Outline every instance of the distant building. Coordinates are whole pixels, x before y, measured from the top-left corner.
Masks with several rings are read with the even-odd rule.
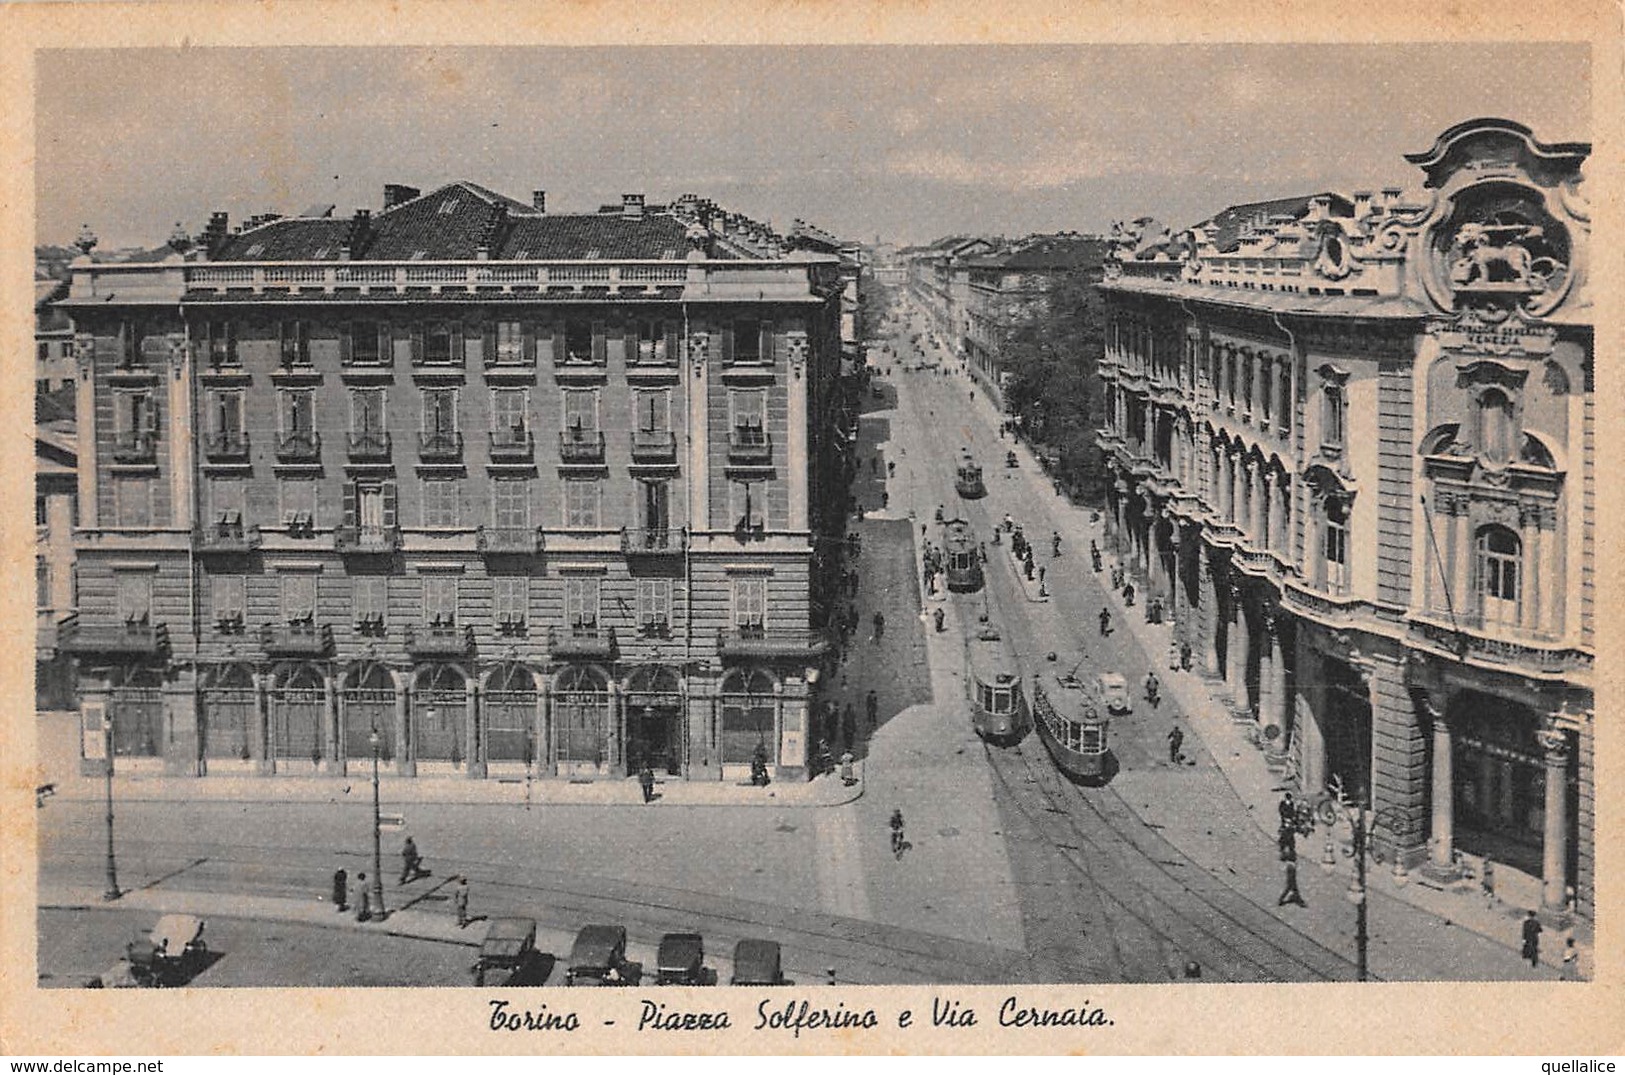
[[[996,245],[988,239],[963,236],[949,236],[908,255],[908,286],[910,295],[925,312],[937,336],[944,341],[960,341],[965,333],[965,314],[969,292],[969,271],[964,263],[966,259],[990,254]]]
[[[1520,124],[1487,118],[1456,125],[1410,161],[1424,172],[1423,191],[1317,195],[1232,208],[1181,236],[1153,235],[1146,220],[1118,230],[1119,250],[1103,288],[1109,317],[1105,362],[1110,538],[1148,594],[1165,602],[1204,672],[1227,693],[1270,761],[1310,795],[1334,786],[1374,808],[1376,841],[1397,862],[1449,880],[1470,864],[1512,902],[1563,908],[1572,890],[1580,913],[1591,914],[1594,888],[1595,394],[1586,143],[1543,144]]]
[[[267,215],[234,232],[220,213],[195,244],[181,232],[161,261],[75,261],[67,299],[75,334],[80,508],[78,613],[60,628],[59,648],[78,656],[86,732],[109,726],[118,765],[178,773],[344,774],[377,752],[401,774],[620,776],[645,766],[694,779],[741,779],[758,755],[781,780],[806,777],[828,610],[845,515],[849,444],[840,422],[841,266],[837,257],[788,248],[771,229],[690,195],[656,207],[637,194],[589,215],[549,213],[541,191],[527,204],[462,181],[426,193],[392,184],[379,211],[335,218],[327,205],[288,219]]]
[[[36,676],[35,707],[40,710],[70,710],[77,707],[72,658],[57,649],[58,624],[73,613],[77,602],[73,530],[78,521],[77,468],[77,439],[74,412],[76,369],[72,351],[73,333],[70,321],[55,303],[68,293],[67,281],[41,278],[35,281],[36,369],[35,390]]]

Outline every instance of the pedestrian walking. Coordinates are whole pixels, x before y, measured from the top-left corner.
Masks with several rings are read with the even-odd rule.
[[[469,921],[468,911],[469,889],[467,877],[459,877],[458,884],[453,894],[453,901],[458,927],[465,928]]]
[[[940,606],[935,609],[933,613],[936,633],[940,633],[944,632],[945,616],[944,610]]]
[[[1285,883],[1282,891],[1278,899],[1278,907],[1292,902],[1301,907],[1308,906],[1298,889],[1296,860],[1295,856],[1284,863]]]
[[[1531,909],[1527,913],[1526,917],[1522,925],[1522,958],[1527,959],[1532,967],[1539,967],[1539,943],[1543,927],[1538,918],[1535,910]]]
[[[370,896],[365,873],[358,873],[356,878],[355,891],[353,901],[356,908],[356,921],[361,922],[369,921],[371,917]]]
[[[1037,566],[1037,578],[1041,588],[1045,581],[1046,570],[1044,566]]]
[[[404,885],[427,874],[422,868],[422,859],[412,836],[408,835],[404,841],[401,853],[402,859],[402,870],[398,884]]]
[[[878,698],[876,692],[872,689],[868,691],[865,702],[868,727],[872,730],[876,727],[878,712]]]
[[[1575,938],[1571,935],[1566,937],[1561,958],[1561,979],[1567,981],[1573,981],[1578,979],[1578,955]]]
[[[335,910],[342,913],[348,909],[348,895],[349,887],[347,871],[341,867],[333,873],[332,880],[332,900],[335,906]]]
[[[1135,596],[1135,589],[1132,583],[1126,583],[1124,589],[1124,599],[1125,607],[1133,607]]]
[[[900,861],[902,857],[905,843],[904,830],[905,822],[900,809],[894,809],[889,822],[891,846],[895,858]]]
[[[882,640],[885,624],[885,619],[882,612],[876,611],[873,617],[873,635],[871,641],[877,644]]]
[[[1193,653],[1192,648],[1188,641],[1180,643],[1179,653],[1180,669],[1187,672],[1191,670]]]
[[[1167,662],[1168,670],[1173,671],[1179,671],[1179,657],[1180,653],[1178,641],[1170,640],[1167,654]]]
[[[1182,757],[1181,749],[1184,739],[1184,734],[1180,726],[1175,724],[1168,734],[1167,739],[1169,745],[1168,756],[1170,764],[1180,764]]]
[[[646,804],[653,802],[654,775],[650,767],[646,762],[641,769],[638,777],[642,793],[643,801]]]
[[[1102,607],[1099,614],[1099,632],[1102,637],[1110,635],[1110,614],[1108,608]]]
[[[854,757],[849,749],[842,754],[840,761],[841,765],[840,774],[843,786],[850,787],[857,783],[853,769]]]

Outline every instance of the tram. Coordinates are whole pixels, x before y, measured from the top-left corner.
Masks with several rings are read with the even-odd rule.
[[[1109,718],[1103,714],[1103,701],[1085,690],[1075,678],[1050,676],[1047,686],[1042,675],[1034,678],[1032,708],[1038,734],[1059,770],[1075,782],[1100,783],[1110,778],[1108,739]]]
[[[960,458],[956,474],[955,485],[956,491],[963,499],[978,499],[987,495],[980,466],[968,453]]]
[[[997,745],[1013,745],[1025,738],[1031,718],[1019,667],[1009,647],[992,623],[984,621],[968,644],[969,653],[967,686],[974,730],[984,741]]]
[[[950,591],[961,593],[975,592],[983,587],[984,579],[978,547],[968,524],[962,520],[954,519],[945,522],[943,540],[947,586]]]

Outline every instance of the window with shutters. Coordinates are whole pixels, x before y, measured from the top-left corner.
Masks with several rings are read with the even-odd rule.
[[[764,629],[766,620],[768,579],[764,577],[737,577],[732,580],[733,623],[741,631],[759,633]]]
[[[308,625],[314,623],[317,600],[317,573],[309,571],[282,572],[279,577],[281,608],[284,619],[291,625]]]
[[[423,622],[430,626],[450,627],[456,625],[458,610],[458,577],[450,574],[431,574],[422,576],[423,612]]]
[[[523,477],[503,477],[492,480],[493,525],[499,529],[530,529],[531,479]]]
[[[638,365],[669,365],[675,361],[673,342],[675,330],[671,322],[655,319],[639,319],[636,323],[636,347],[633,360]]]
[[[737,532],[760,533],[765,527],[765,482],[734,481],[729,483],[730,505],[730,526]]]
[[[244,522],[246,508],[246,482],[240,479],[224,478],[210,478],[208,482],[208,506],[211,522],[240,525]]]
[[[492,579],[494,615],[499,630],[507,634],[516,634],[523,631],[528,617],[529,581],[528,576],[497,576]]]
[[[244,395],[240,389],[224,390],[211,390],[210,409],[213,420],[213,431],[226,440],[235,441],[240,439],[244,433],[243,412]]]
[[[1481,616],[1485,627],[1516,627],[1519,621],[1520,601],[1520,575],[1521,541],[1513,531],[1503,526],[1494,525],[1481,528],[1476,537],[1476,573]]]
[[[1322,551],[1326,586],[1331,592],[1339,594],[1347,592],[1349,581],[1349,518],[1347,501],[1340,497],[1331,497],[1324,502]]]
[[[638,579],[638,625],[640,633],[647,637],[665,638],[670,636],[672,616],[672,585],[670,579],[658,578]]]
[[[279,431],[283,437],[300,436],[308,437],[314,431],[314,391],[307,388],[281,388],[279,392]]]
[[[317,524],[317,483],[314,478],[302,477],[282,477],[278,483],[280,517],[284,525],[294,529],[313,529]]]
[[[52,607],[52,573],[50,563],[42,556],[37,556],[36,561],[36,609],[48,609]]]
[[[1338,448],[1344,445],[1345,433],[1346,396],[1344,386],[1339,383],[1326,383],[1322,391],[1321,420],[1321,445],[1330,448]]]
[[[596,632],[599,616],[600,579],[595,576],[566,576],[564,580],[566,622],[572,631],[579,633]]]
[[[525,348],[525,340],[522,322],[516,321],[497,321],[494,327],[494,362],[499,365],[527,365],[528,361]]]
[[[766,391],[760,389],[746,390],[730,390],[730,409],[734,431],[742,443],[762,443],[765,438]]]
[[[499,444],[523,444],[528,426],[527,417],[528,399],[526,390],[522,388],[493,388],[492,393],[492,431]]]
[[[589,364],[594,362],[594,327],[591,321],[583,319],[569,319],[564,324],[563,337],[564,361],[573,364]]]
[[[357,632],[367,637],[383,637],[388,611],[388,576],[361,576],[352,578],[352,595]]]
[[[454,528],[460,526],[460,480],[453,478],[427,478],[421,483],[422,503],[422,525],[427,528]]]
[[[114,422],[115,433],[123,439],[138,435],[145,436],[153,434],[157,426],[157,416],[152,395],[147,389],[135,390],[120,390],[114,393]]]
[[[389,364],[391,345],[388,327],[376,321],[360,320],[351,322],[347,327],[346,335],[349,363],[356,365],[370,366]]]
[[[281,366],[287,367],[310,365],[308,330],[308,324],[301,320],[287,320],[279,322],[279,350]]]
[[[421,415],[422,427],[420,447],[426,458],[431,455],[438,457],[460,454],[461,442],[458,424],[458,391],[454,388],[431,388],[423,390]]]
[[[144,477],[119,477],[113,482],[114,500],[114,512],[117,526],[128,528],[150,527],[153,523],[152,514],[152,481]]]
[[[385,431],[385,389],[378,387],[351,388],[351,430],[353,435],[360,437],[382,435]]]
[[[212,367],[234,367],[240,365],[237,353],[234,323],[229,321],[206,321],[200,327],[203,349],[208,365]]]
[[[358,481],[345,485],[344,496],[344,526],[359,528],[362,537],[376,538],[399,526],[396,482],[390,481]]]
[[[115,573],[116,587],[117,614],[121,622],[128,624],[150,624],[152,611],[153,575],[150,571],[119,571]]]
[[[598,428],[598,404],[599,394],[596,389],[569,389],[562,393],[564,406],[563,410],[565,431],[572,434],[586,434],[596,432]]]
[[[243,632],[246,614],[246,578],[241,575],[216,574],[210,577],[210,591],[213,616],[217,631],[223,634],[234,634]]]
[[[657,390],[640,390],[635,393],[635,429],[641,432],[652,433],[664,433],[670,431],[670,391],[665,389]]]
[[[600,498],[600,482],[595,479],[568,479],[563,482],[564,494],[564,527],[577,529],[592,529],[600,526],[599,502]]]

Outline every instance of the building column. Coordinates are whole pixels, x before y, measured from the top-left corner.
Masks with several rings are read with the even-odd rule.
[[[532,734],[531,767],[537,775],[557,776],[557,771],[549,718],[549,684],[546,676],[538,676]]]
[[[257,770],[260,775],[270,775],[274,773],[269,722],[268,692],[270,688],[270,674],[257,672],[253,674],[254,694],[254,727],[252,731],[253,749],[257,762]]]
[[[1299,758],[1299,788],[1305,794],[1316,794],[1325,788],[1325,744],[1319,721],[1323,703],[1318,655],[1309,646],[1304,631],[1299,630],[1295,644],[1297,675],[1297,690],[1294,704],[1297,710],[1294,722]]]
[[[405,676],[392,670],[391,674],[396,681],[395,704],[395,718],[396,766],[399,775],[415,777],[417,773],[417,761],[411,735],[411,717],[412,691],[405,681]]]
[[[1259,547],[1268,550],[1278,550],[1277,534],[1278,518],[1276,477],[1274,471],[1266,471],[1263,482],[1264,494],[1261,517],[1263,521],[1260,536]]]
[[[1545,769],[1545,808],[1543,842],[1542,904],[1549,910],[1562,910],[1567,904],[1567,804],[1566,783],[1570,746],[1568,732],[1549,726],[1536,734],[1544,753]]]
[[[1198,619],[1201,637],[1201,670],[1205,678],[1215,683],[1221,678],[1221,666],[1218,642],[1221,608],[1217,590],[1218,583],[1213,574],[1210,549],[1199,543],[1197,550],[1199,582],[1202,591]]]
[[[609,703],[606,715],[608,726],[606,730],[606,767],[611,776],[625,776],[622,748],[622,737],[624,725],[624,700],[619,684],[611,680],[609,687]]]
[[[1246,698],[1243,680],[1245,671],[1244,637],[1247,627],[1238,586],[1232,577],[1227,577],[1223,584],[1229,588],[1228,615],[1227,619],[1225,672],[1223,690],[1233,709],[1239,711],[1245,704]]]
[[[487,763],[486,738],[479,710],[479,694],[474,678],[469,678],[465,683],[466,698],[465,711],[465,741],[467,745],[466,775],[471,778],[484,778],[487,774]]]
[[[1426,695],[1418,695],[1421,704],[1431,721],[1432,733],[1430,858],[1427,869],[1430,876],[1452,879],[1456,876],[1453,835],[1453,753],[1452,730],[1444,714],[1435,707]]]
[[[1279,618],[1283,613],[1277,611],[1265,620],[1267,648],[1265,652],[1266,665],[1261,669],[1260,684],[1260,722],[1264,729],[1263,745],[1272,766],[1284,764],[1286,759],[1288,716],[1286,709],[1288,703],[1285,659],[1279,636],[1281,629]]]
[[[343,741],[343,723],[347,718],[342,693],[336,690],[331,671],[325,671],[323,675],[323,698],[322,725],[323,745],[326,769],[330,775],[339,776],[347,775],[347,759],[343,755],[341,748]]]

